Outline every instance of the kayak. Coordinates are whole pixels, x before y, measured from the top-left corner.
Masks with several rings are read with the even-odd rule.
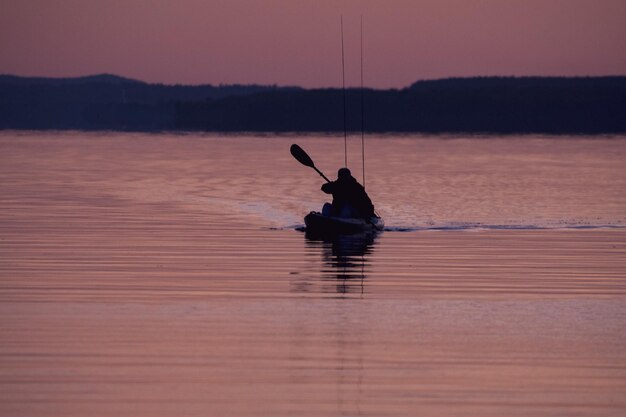
[[[304,219],[307,233],[319,235],[337,235],[352,234],[364,232],[370,232],[381,231],[384,227],[384,223],[381,217],[372,216],[369,220],[358,218],[345,218],[325,216],[318,212],[310,212]]]

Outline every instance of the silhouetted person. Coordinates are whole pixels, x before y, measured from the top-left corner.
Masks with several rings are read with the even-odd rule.
[[[326,203],[322,211],[323,215],[336,217],[349,218],[364,218],[368,219],[374,215],[374,207],[364,188],[351,174],[349,168],[341,168],[338,172],[338,180],[323,184],[321,188],[323,192],[334,195],[332,205]]]

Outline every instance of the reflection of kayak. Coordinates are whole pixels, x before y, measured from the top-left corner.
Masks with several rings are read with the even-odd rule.
[[[325,216],[318,212],[311,212],[304,218],[307,233],[317,235],[327,235],[350,234],[372,231],[379,231],[384,229],[384,223],[382,218],[373,216],[368,220],[357,218],[344,218]]]

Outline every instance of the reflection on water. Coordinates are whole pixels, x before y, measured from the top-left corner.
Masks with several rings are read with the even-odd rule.
[[[320,256],[321,261],[319,273],[312,275],[311,281],[319,280],[316,291],[326,293],[335,293],[337,299],[345,299],[364,298],[366,294],[367,278],[372,266],[373,256],[378,237],[383,232],[373,231],[344,235],[338,235],[325,238],[305,232],[305,243],[308,251]],[[325,342],[331,344],[330,354],[334,363],[334,368],[327,383],[334,389],[334,406],[330,415],[363,415],[363,402],[366,397],[364,383],[367,377],[364,354],[366,347],[365,339],[367,332],[362,321],[356,318],[356,310],[347,306],[346,310],[340,307],[332,314],[333,318],[329,326],[333,328]],[[307,340],[307,334],[314,333],[323,327],[316,323],[313,327],[309,322],[309,328],[298,327],[294,334],[294,348],[295,356],[288,358],[297,364],[303,357],[303,342]],[[304,377],[301,368],[292,368],[291,380],[296,384],[309,383],[309,378]],[[293,287],[297,293],[298,289],[316,287],[314,282],[301,283]]]
[[[322,239],[305,233],[306,244],[311,249],[320,249],[323,261],[323,267],[320,272],[320,279],[325,283],[331,285],[323,285],[323,291],[341,294],[356,293],[365,294],[365,286],[366,276],[371,260],[371,255],[373,251],[378,232],[365,232],[349,235],[340,235]]]

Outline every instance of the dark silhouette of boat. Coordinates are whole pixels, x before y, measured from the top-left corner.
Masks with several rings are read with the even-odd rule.
[[[311,236],[317,236],[322,237],[327,236],[348,235],[362,233],[374,233],[383,230],[384,226],[384,220],[380,217],[373,216],[368,219],[358,218],[345,218],[326,216],[318,212],[311,212],[304,218],[307,234]]]

